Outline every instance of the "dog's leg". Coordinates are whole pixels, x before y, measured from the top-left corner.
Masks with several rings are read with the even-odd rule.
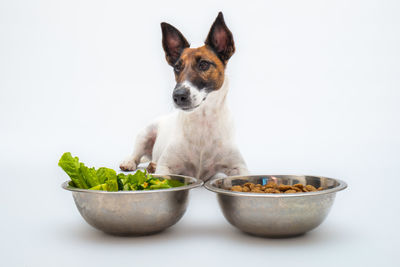
[[[170,174],[172,173],[169,167],[168,167],[164,165],[157,165],[155,172],[157,174]]]
[[[244,166],[241,164],[238,165],[230,168],[227,168],[224,173],[228,176],[244,176],[249,174],[249,172],[246,166]]]
[[[250,174],[249,173],[248,169],[244,160],[240,152],[237,148],[230,148],[232,149],[227,149],[225,150],[225,154],[218,163],[216,163],[215,167],[216,175],[212,178],[215,178],[215,176],[221,176],[221,173],[226,175],[227,176],[234,176],[238,175],[242,176]]]
[[[152,124],[147,127],[141,131],[139,133],[136,139],[133,153],[120,164],[120,169],[124,171],[132,171],[136,169],[138,164],[139,164],[142,157],[145,156],[151,159],[152,157],[152,152],[153,148],[157,135],[157,128],[158,128],[156,124]]]
[[[192,160],[191,156],[183,148],[183,144],[169,144],[163,152],[157,162],[156,171],[155,173],[160,174],[169,174],[184,175],[194,177],[196,177],[197,169],[195,165]]]
[[[209,179],[211,179],[222,178],[230,176],[245,176],[249,174],[249,172],[246,166],[241,164],[240,164],[236,166],[220,168],[218,172]]]
[[[247,167],[241,163],[240,164],[234,167],[229,167],[223,168],[213,176],[210,178],[211,180],[219,178],[224,178],[228,176],[245,176],[249,174]],[[225,182],[229,183],[225,186],[230,187],[229,182],[227,181]],[[209,179],[204,179],[202,180],[206,181]]]

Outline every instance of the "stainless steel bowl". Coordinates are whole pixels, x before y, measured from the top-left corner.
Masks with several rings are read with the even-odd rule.
[[[218,178],[207,182],[205,186],[207,189],[216,193],[220,206],[225,217],[232,225],[243,231],[254,235],[272,237],[280,237],[300,235],[315,228],[322,223],[328,214],[333,203],[337,192],[346,188],[347,184],[340,180],[325,177],[307,176],[285,175],[258,175],[254,176],[237,176]],[[229,189],[235,185],[241,185],[247,182],[251,182],[257,184],[265,184],[269,181],[274,181],[278,184],[282,184],[293,185],[299,183],[306,185],[310,184],[318,188],[322,186],[325,190],[313,192],[301,193],[283,194],[251,193],[230,191]]]
[[[173,225],[178,222],[185,212],[187,207],[189,190],[202,185],[202,181],[191,177],[175,175],[152,175],[155,177],[160,177],[168,179],[179,180],[187,185],[176,188],[144,191],[126,191],[110,192],[80,189],[69,186],[67,181],[62,184],[62,188],[71,191],[76,205],[81,215],[91,226],[109,234],[120,235],[143,235],[155,233],[163,230]]]

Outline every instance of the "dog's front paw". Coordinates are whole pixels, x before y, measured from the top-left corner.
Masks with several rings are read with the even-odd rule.
[[[136,170],[137,166],[134,160],[132,159],[128,159],[124,161],[120,164],[120,169],[124,171],[132,171]]]
[[[157,166],[155,162],[150,162],[147,167],[146,169],[148,173],[155,173],[156,169]]]

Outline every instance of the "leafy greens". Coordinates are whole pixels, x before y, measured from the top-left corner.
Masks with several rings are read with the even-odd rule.
[[[103,167],[96,170],[94,167],[89,168],[79,161],[79,157],[73,157],[70,152],[66,152],[62,156],[59,161],[58,165],[70,176],[71,180],[70,185],[79,188],[92,190],[113,191],[125,191],[148,190],[163,189],[182,186],[185,184],[177,180],[172,180],[154,177],[145,170],[144,172],[138,170],[133,174],[128,174],[126,175],[122,173],[116,174],[115,170]]]

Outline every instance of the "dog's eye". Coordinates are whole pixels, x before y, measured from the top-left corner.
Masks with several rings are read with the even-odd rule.
[[[199,69],[203,71],[205,71],[209,69],[210,65],[210,63],[206,61],[203,60],[199,62]]]

